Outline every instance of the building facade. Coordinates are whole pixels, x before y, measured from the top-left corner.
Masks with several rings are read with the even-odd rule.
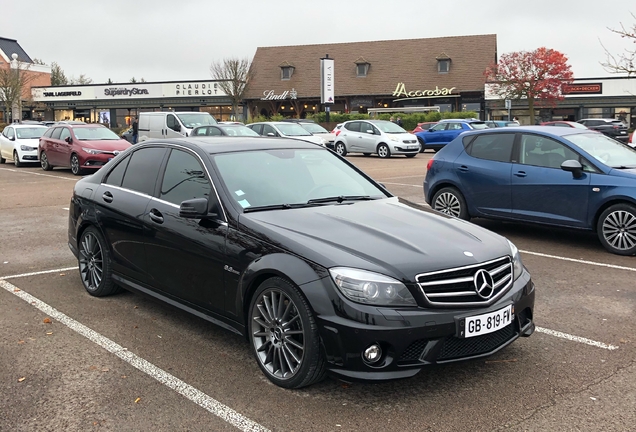
[[[250,84],[245,99],[251,116],[280,114],[289,117],[304,117],[308,114],[323,111],[325,107],[320,104],[320,59],[327,56],[335,61],[334,85],[335,101],[330,107],[331,112],[366,112],[369,108],[437,106],[443,111],[473,111],[484,113],[484,71],[497,57],[497,35],[484,35],[400,40],[257,48],[252,64],[256,73]]]
[[[572,84],[563,86],[564,99],[553,106],[540,107],[535,100],[535,123],[553,120],[565,120],[574,121],[585,118],[612,118],[621,120],[631,128],[636,128],[636,77],[607,77],[603,78],[582,78],[574,79]],[[507,119],[508,115],[504,102],[501,98],[490,91],[490,84],[486,84],[486,114],[489,119]],[[512,101],[510,115],[518,118],[522,124],[530,124],[530,117],[526,99]]]
[[[208,112],[219,121],[229,120],[233,117],[231,100],[220,87],[218,81],[172,81],[168,82],[156,82],[80,85],[45,87],[36,87],[32,89],[32,99],[46,108],[44,120],[77,120],[91,122],[107,123],[111,127],[130,125],[131,117],[147,111],[197,111]]]

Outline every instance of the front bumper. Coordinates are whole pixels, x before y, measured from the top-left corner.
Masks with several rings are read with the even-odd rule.
[[[108,153],[100,154],[88,154],[84,153],[80,159],[80,165],[82,169],[92,169],[97,170],[99,169],[116,156]]]
[[[401,142],[389,142],[388,144],[392,155],[418,154],[420,151],[420,147],[419,143],[405,144]],[[412,146],[414,148],[408,148]]]
[[[347,302],[347,307],[342,308],[334,316],[318,315],[320,333],[330,372],[346,379],[381,380],[409,377],[416,374],[427,365],[440,364],[488,356],[500,350],[521,336],[529,336],[533,333],[534,285],[526,270],[499,301],[487,307],[443,309],[439,308],[395,309],[374,307]],[[492,312],[503,308],[508,305],[514,305],[514,318],[510,324],[492,333],[468,338],[459,337],[465,317]],[[372,344],[380,345],[383,353],[381,359],[372,365],[363,360],[362,352]]]
[[[22,162],[37,162],[39,161],[37,148],[33,149],[35,150],[25,151],[24,151],[20,149],[16,149],[16,152],[18,156],[19,161]]]

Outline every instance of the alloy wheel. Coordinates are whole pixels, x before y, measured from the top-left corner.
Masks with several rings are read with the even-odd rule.
[[[17,151],[14,150],[13,156],[14,164],[15,167],[21,167],[22,165],[22,164],[19,159],[19,154],[18,156]]]
[[[300,315],[297,306],[289,296],[281,290],[272,288],[261,293],[257,300],[253,310],[252,339],[259,362],[268,373],[274,377],[283,380],[288,380],[295,376],[302,364],[305,356],[305,333]]]
[[[80,173],[80,166],[79,159],[77,155],[73,154],[71,157],[71,172],[75,175],[79,175]]]
[[[390,152],[388,146],[382,144],[378,146],[377,151],[379,157],[382,158],[387,158],[390,156]]]
[[[50,166],[48,160],[48,158],[45,152],[42,152],[40,156],[40,162],[42,169],[46,171],[50,170]]]
[[[341,143],[337,143],[335,149],[337,154],[344,156],[346,155],[346,147]]]
[[[435,201],[434,206],[435,210],[439,211],[450,216],[459,217],[461,213],[461,204],[457,196],[450,192],[444,192],[439,195]]]
[[[602,234],[609,245],[619,251],[626,251],[636,247],[636,217],[633,213],[623,210],[618,210],[609,213],[603,221],[602,228]]]
[[[101,246],[97,238],[92,232],[87,232],[82,239],[79,252],[79,261],[80,273],[83,283],[87,290],[92,291],[96,290],[99,286],[103,278],[103,255]]]

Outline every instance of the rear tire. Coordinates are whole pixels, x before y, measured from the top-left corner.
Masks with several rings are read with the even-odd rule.
[[[111,295],[121,291],[120,287],[114,283],[112,276],[112,265],[109,251],[103,237],[97,229],[91,226],[86,229],[80,237],[78,244],[78,264],[82,283],[87,292],[93,296],[99,297]]]
[[[636,254],[636,207],[629,204],[617,204],[608,208],[601,214],[597,223],[597,234],[602,245],[610,252],[615,254],[628,256]]]
[[[469,220],[470,216],[468,212],[465,199],[459,190],[454,187],[445,187],[436,192],[432,200],[432,208],[442,213],[465,220]]]
[[[51,171],[54,167],[49,163],[48,158],[46,152],[42,151],[40,155],[40,160],[41,168],[45,171]]]
[[[336,153],[343,157],[347,155],[347,150],[345,144],[341,142],[337,142],[334,148]]]
[[[17,151],[14,150],[13,156],[14,164],[15,167],[19,167],[18,168],[23,166],[23,162],[22,164],[19,159],[19,154],[18,156]]]

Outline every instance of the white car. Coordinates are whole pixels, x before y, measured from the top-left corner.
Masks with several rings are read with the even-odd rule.
[[[13,160],[15,166],[19,167],[26,163],[35,163],[39,161],[38,154],[39,139],[49,127],[30,124],[12,124],[5,127],[0,137],[0,163],[4,163],[8,159]]]
[[[335,151],[342,156],[353,152],[362,153],[366,156],[376,153],[380,158],[387,158],[393,155],[404,155],[410,158],[414,157],[420,152],[420,145],[415,135],[408,132],[393,122],[382,120],[352,120],[344,123],[339,134],[337,135],[335,143]]]
[[[323,138],[326,142],[325,144],[327,148],[334,149],[334,145],[336,134],[332,133],[327,130],[322,126],[312,121],[302,120],[294,121],[296,120],[289,120],[289,122],[295,122],[301,126],[313,135]]]
[[[259,123],[253,123],[246,126],[263,136],[278,137],[285,137],[304,140],[318,144],[324,147],[328,141],[322,137],[313,135],[300,125],[294,122],[263,122]]]

